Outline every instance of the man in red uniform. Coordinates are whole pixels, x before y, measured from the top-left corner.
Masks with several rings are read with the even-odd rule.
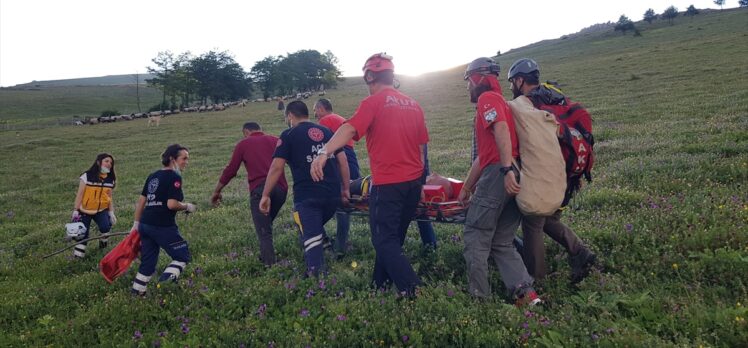
[[[334,134],[347,119],[333,112],[333,106],[329,99],[322,98],[317,101],[314,106],[314,114],[320,125],[324,126],[330,129]],[[336,257],[339,259],[345,255],[346,250],[346,246],[350,228],[350,214],[342,211],[336,212],[337,230],[335,243]],[[354,150],[354,142],[352,139],[342,147],[348,162],[349,174],[350,180],[357,180],[360,176],[360,172],[356,154]]]
[[[230,161],[224,169],[220,178],[210,199],[214,206],[219,205],[222,198],[221,191],[236,175],[242,162],[247,172],[250,194],[250,205],[251,213],[256,232],[259,240],[261,259],[264,264],[269,266],[275,263],[275,255],[272,236],[272,223],[285,202],[288,188],[284,173],[281,175],[278,183],[271,192],[272,203],[269,215],[262,214],[259,209],[259,204],[274,152],[278,141],[277,137],[263,133],[259,124],[252,122],[246,122],[243,127],[244,139],[236,145]]]
[[[320,153],[329,154],[341,148],[352,139],[358,140],[365,137],[372,175],[373,186],[369,198],[369,218],[373,245],[376,252],[373,280],[376,288],[383,288],[393,281],[400,291],[414,297],[416,287],[422,283],[404,254],[401,244],[419,201],[422,187],[421,181],[424,167],[422,148],[429,140],[423,111],[417,102],[394,88],[394,67],[391,56],[382,53],[373,55],[367,60],[363,69],[370,96],[364,99],[352,117],[342,125]],[[314,180],[323,180],[323,169],[328,156],[318,156],[312,164],[311,173]]]
[[[520,186],[512,166],[512,160],[518,157],[518,145],[512,113],[502,96],[498,80],[499,66],[491,58],[478,58],[468,65],[464,78],[467,82],[471,102],[476,103],[475,134],[478,156],[474,161],[458,198],[466,205],[470,199],[464,227],[464,255],[467,265],[469,291],[471,295],[480,298],[488,298],[491,293],[488,277],[488,259],[493,258],[506,288],[519,305],[528,304],[533,305],[541,302],[532,287],[533,278],[529,275],[521,258],[512,243],[521,218],[514,196],[519,192]]]

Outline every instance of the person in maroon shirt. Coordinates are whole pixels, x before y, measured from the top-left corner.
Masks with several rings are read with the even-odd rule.
[[[260,245],[261,260],[265,265],[269,266],[275,263],[275,255],[272,236],[272,223],[285,202],[288,188],[284,172],[280,177],[278,183],[271,192],[272,202],[270,212],[267,216],[259,211],[259,205],[274,151],[279,140],[277,137],[263,133],[259,124],[254,122],[246,122],[243,127],[244,138],[235,147],[230,161],[224,169],[220,178],[210,199],[213,206],[218,206],[222,199],[221,191],[236,175],[242,162],[247,172],[250,194],[250,208],[253,221]]]

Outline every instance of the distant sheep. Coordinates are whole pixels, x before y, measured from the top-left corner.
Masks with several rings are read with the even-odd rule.
[[[154,123],[157,128],[160,124],[160,122],[162,117],[159,113],[159,115],[150,115],[148,118],[148,124],[149,128]]]

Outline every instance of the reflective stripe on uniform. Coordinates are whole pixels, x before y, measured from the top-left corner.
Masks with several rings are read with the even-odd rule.
[[[323,242],[323,235],[321,234],[319,235],[311,238],[305,241],[304,240],[305,252],[311,251],[310,250],[317,246],[321,245]]]

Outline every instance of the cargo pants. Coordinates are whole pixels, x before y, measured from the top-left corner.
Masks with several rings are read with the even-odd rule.
[[[488,298],[491,294],[491,290],[488,280],[488,262],[489,258],[493,259],[500,273],[503,282],[510,296],[516,295],[516,293],[531,286],[534,280],[528,273],[521,257],[513,245],[513,240],[520,221],[521,216],[513,196],[508,195],[504,187],[504,175],[499,171],[500,163],[489,165],[483,169],[467,212],[464,228],[464,257],[467,263],[468,287],[470,294],[479,298]]]

